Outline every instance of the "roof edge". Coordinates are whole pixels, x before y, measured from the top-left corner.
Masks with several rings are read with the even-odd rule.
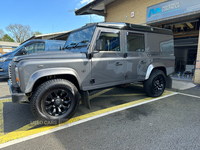
[[[77,15],[81,15],[94,14],[105,16],[107,14],[102,12],[103,11],[92,10],[91,8],[95,6],[96,5],[98,5],[107,0],[95,0],[91,2],[75,11],[76,16]]]

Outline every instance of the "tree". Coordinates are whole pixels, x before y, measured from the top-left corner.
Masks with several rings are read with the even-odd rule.
[[[15,39],[16,42],[21,43],[25,41],[27,39],[31,37],[31,30],[29,26],[28,25],[14,24],[12,25],[11,23],[10,25],[6,27],[7,32],[8,31],[12,34],[12,38]]]
[[[31,32],[31,34],[32,36],[37,35],[41,35],[42,33],[38,31],[34,31],[36,32]]]
[[[5,34],[2,39],[2,41],[13,42],[15,41],[7,34]]]
[[[0,29],[0,39],[1,41],[4,35],[4,31]]]
[[[35,30],[34,35],[41,35],[42,33],[38,31],[36,31]]]

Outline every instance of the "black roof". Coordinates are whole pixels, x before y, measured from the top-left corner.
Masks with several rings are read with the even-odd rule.
[[[137,31],[150,32],[155,33],[168,34],[172,35],[174,33],[171,30],[167,29],[166,29],[155,27],[140,25],[132,24],[128,23],[114,22],[103,22],[101,23],[97,23],[97,26],[103,27],[114,28],[119,29],[132,30]]]
[[[162,34],[166,34],[173,35],[173,32],[171,30],[167,29],[166,29],[155,27],[140,25],[132,24],[128,23],[116,22],[102,22],[98,23],[94,23],[88,24],[82,27],[71,31],[71,33],[76,32],[80,30],[82,30],[86,28],[94,26],[110,28],[125,30],[131,30],[145,32],[158,33]]]

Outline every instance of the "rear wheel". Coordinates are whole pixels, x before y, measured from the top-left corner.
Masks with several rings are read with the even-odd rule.
[[[159,70],[153,70],[149,78],[149,79],[144,82],[144,89],[147,96],[156,97],[157,97],[163,94],[164,91],[166,86],[166,77],[163,71]]]
[[[68,81],[63,79],[55,79],[47,81],[38,87],[34,93],[31,99],[31,108],[32,112],[36,119],[43,123],[47,125],[52,125],[61,123],[66,121],[73,116],[73,115],[78,107],[79,103],[79,93],[75,85]]]

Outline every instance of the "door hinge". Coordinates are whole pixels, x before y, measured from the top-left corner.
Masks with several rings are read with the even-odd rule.
[[[124,53],[123,57],[126,58],[127,57],[127,53]]]
[[[95,79],[91,79],[90,82],[92,84],[96,83],[95,82]]]
[[[91,54],[87,54],[87,58],[90,59],[92,58],[92,54],[90,53]]]

